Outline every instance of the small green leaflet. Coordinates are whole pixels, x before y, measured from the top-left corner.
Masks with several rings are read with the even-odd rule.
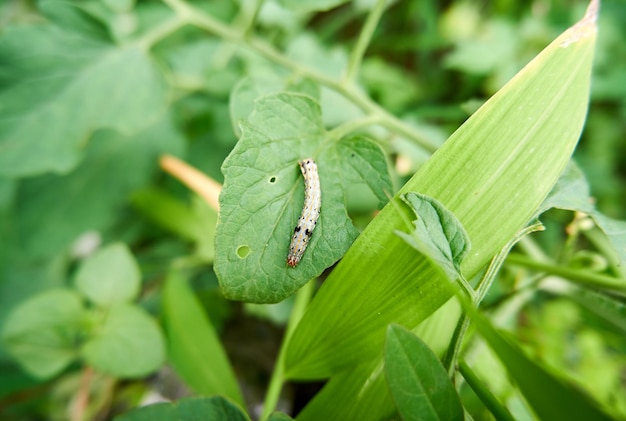
[[[410,192],[400,197],[409,206],[418,218],[413,221],[414,229],[411,233],[396,231],[406,242],[430,259],[443,269],[449,279],[453,281],[461,276],[461,263],[471,247],[469,237],[462,225],[453,213],[446,209],[443,204],[431,197],[419,193]]]
[[[341,258],[358,234],[347,214],[345,206],[345,192],[355,182],[367,184],[382,206],[392,189],[384,154],[379,146],[362,136],[333,139],[326,131],[322,122],[320,106],[313,98],[300,94],[283,92],[258,99],[251,117],[241,123],[242,135],[239,141],[222,166],[224,185],[220,198],[220,215],[217,229],[215,270],[225,295],[231,299],[260,303],[269,303],[283,300]],[[323,201],[320,217],[306,252],[296,268],[288,268],[285,260],[294,229],[299,219],[304,200],[304,184],[297,162],[306,158],[314,159],[317,164]]]

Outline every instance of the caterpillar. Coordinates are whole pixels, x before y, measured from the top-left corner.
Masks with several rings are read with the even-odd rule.
[[[305,251],[320,214],[321,208],[321,193],[319,177],[316,163],[312,159],[308,158],[298,162],[304,178],[305,192],[304,205],[297,226],[295,227],[293,236],[291,240],[287,261],[288,266],[295,267],[301,259]]]

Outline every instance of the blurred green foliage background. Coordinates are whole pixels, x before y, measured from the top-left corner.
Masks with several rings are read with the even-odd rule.
[[[34,147],[29,151],[34,157],[50,154],[54,163],[76,160],[57,171],[0,171],[0,326],[17,304],[43,290],[68,284],[81,259],[98,245],[120,240],[129,244],[144,273],[140,304],[158,318],[160,285],[172,261],[189,268],[197,292],[218,330],[229,327],[223,339],[233,362],[243,371],[249,400],[259,401],[291,302],[269,307],[234,304],[222,300],[212,270],[212,214],[189,191],[157,168],[160,154],[174,154],[218,181],[223,181],[219,166],[237,141],[236,122],[231,119],[230,94],[244,76],[271,77],[285,72],[234,46],[188,26],[159,39],[143,52],[161,73],[153,85],[164,91],[149,91],[149,110],[119,102],[121,117],[137,114],[129,130],[92,126],[79,120],[92,97],[104,102],[114,98],[97,86],[86,86],[68,105],[54,127],[41,127],[41,133],[84,125],[85,134],[70,152]],[[360,77],[364,89],[387,110],[416,126],[431,143],[441,144],[465,119],[556,36],[583,15],[587,3],[573,0],[495,1],[426,1],[394,1],[384,15],[368,50]],[[602,1],[588,121],[574,158],[586,175],[599,210],[616,219],[626,218],[626,4],[623,0]],[[589,312],[571,302],[539,295],[511,324],[534,355],[592,388],[597,397],[626,415],[625,346],[617,331],[600,324]],[[308,62],[319,62],[330,75],[341,69],[362,25],[368,0],[361,0],[319,13],[292,13],[270,0],[259,12],[254,32]],[[23,103],[6,103],[17,94],[11,89],[23,78],[35,83],[45,78],[47,65],[56,72],[71,71],[82,57],[63,46],[42,44],[43,37],[23,37],[21,54],[41,55],[40,68],[20,69],[8,53],[8,35],[18,28],[41,24],[55,15],[42,15],[43,2],[8,0],[0,6],[0,57],[0,135],[11,118],[56,97],[23,96]],[[44,382],[28,377],[0,346],[0,415],[5,419],[64,419],[64,404],[78,380],[75,365],[60,377]],[[91,0],[82,3],[111,35],[113,46],[147,36],[166,21],[171,9],[159,1]],[[584,239],[571,244],[565,228],[573,219],[572,212],[550,211],[542,220],[549,229],[537,237],[542,248],[555,257],[563,251],[590,247]],[[395,167],[400,186],[429,155],[400,137],[388,149],[390,156],[407,158]],[[245,19],[253,1],[191,1],[224,23]],[[159,378],[131,380],[118,388],[110,406],[124,408],[152,388],[165,389]],[[349,120],[357,111],[335,95],[322,100],[327,123]],[[517,272],[505,270],[502,283],[488,304],[495,307],[513,286]],[[354,203],[351,216],[365,224],[371,216],[369,207]],[[113,77],[133,70],[122,65],[111,69]],[[59,25],[66,31],[81,30],[66,20]],[[250,356],[249,348],[262,348],[262,357]],[[207,236],[184,235],[198,229],[206,230]],[[170,222],[196,220],[191,228]],[[156,218],[150,209],[161,209],[165,217]],[[478,419],[484,414],[478,402],[474,412]],[[39,125],[35,114],[25,124]],[[95,104],[95,115],[107,106]],[[0,143],[0,155],[10,150]],[[504,384],[493,387],[506,394]]]

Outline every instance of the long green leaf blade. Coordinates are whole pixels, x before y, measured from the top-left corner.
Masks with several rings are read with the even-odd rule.
[[[598,421],[611,419],[586,395],[578,389],[554,376],[550,372],[527,356],[511,339],[494,329],[488,321],[477,312],[472,312],[472,320],[477,329],[504,364],[507,370],[518,385],[525,397],[541,420],[565,419],[570,420],[591,420]]]
[[[461,268],[466,279],[471,279],[527,222],[542,202],[567,164],[579,137],[586,115],[595,38],[595,20],[598,4],[594,2],[585,18],[561,35],[471,117],[415,175],[398,193],[417,191],[435,198],[456,215],[466,229],[473,247]],[[358,238],[320,290],[293,336],[286,358],[286,373],[293,378],[321,378],[380,355],[386,327],[391,321],[413,328],[451,297],[433,268],[393,231],[405,228],[410,212],[396,196]]]
[[[178,373],[194,391],[207,395],[220,394],[228,397],[243,407],[243,399],[230,364],[217,335],[194,295],[184,279],[178,273],[172,273],[167,280],[163,293],[163,303],[167,333],[169,359]]]

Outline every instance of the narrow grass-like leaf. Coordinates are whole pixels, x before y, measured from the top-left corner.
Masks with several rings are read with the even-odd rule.
[[[224,293],[228,298],[260,303],[278,302],[287,297],[311,279],[336,262],[345,252],[358,233],[347,216],[345,205],[345,191],[356,177],[368,186],[382,202],[392,188],[383,151],[380,147],[360,136],[336,139],[323,128],[320,107],[315,100],[307,96],[293,93],[280,93],[260,98],[255,105],[255,110],[249,121],[242,123],[242,137],[222,166],[225,179],[220,198],[220,212],[217,230],[215,270]],[[304,183],[298,167],[298,161],[309,157],[316,161],[321,185],[321,212],[304,257],[295,268],[287,267],[286,259],[292,234],[300,215],[304,199]]]
[[[324,11],[331,9],[338,6],[347,1],[348,0],[280,0],[280,3],[286,7],[294,10],[299,12],[303,12]]]
[[[218,421],[248,421],[249,419],[245,413],[236,405],[222,397],[213,397],[209,398],[203,397],[195,397],[193,398],[188,398],[172,403],[160,403],[137,408],[122,415],[115,417],[114,421],[145,421],[166,420],[189,421],[205,420]]]
[[[619,300],[608,295],[602,294],[587,288],[582,288],[566,281],[552,278],[541,283],[541,288],[551,293],[561,296],[567,296],[567,298],[576,302],[591,312],[597,315],[621,331],[623,335],[626,335],[626,305]]]
[[[369,421],[395,419],[396,410],[392,400],[385,380],[382,354],[379,361],[371,361],[361,365],[355,366],[332,377],[326,384],[297,416],[297,421],[316,421],[322,419],[353,420]]]
[[[591,214],[592,217],[602,231],[606,234],[617,253],[622,265],[626,264],[626,222],[624,221],[613,219],[597,211]]]
[[[132,204],[149,219],[156,224],[176,234],[186,240],[193,241],[197,247],[197,254],[212,262],[214,258],[215,227],[217,220],[217,212],[203,200],[195,195],[191,206],[166,192],[155,188],[148,188],[136,192],[132,197]]]
[[[285,414],[281,412],[273,412],[268,419],[268,421],[289,421],[294,419]]]
[[[216,333],[211,324],[185,280],[178,274],[173,272],[168,276],[163,293],[163,303],[167,336],[169,359],[177,372],[194,391],[207,395],[220,394],[225,396],[243,406],[243,399],[229,361]]]
[[[390,325],[388,329],[385,347],[385,369],[388,385],[401,417],[405,420],[419,420],[423,421],[436,420],[463,420],[463,409],[458,395],[445,369],[437,357],[422,340],[407,330],[397,325]]]
[[[478,397],[492,413],[494,417],[497,421],[514,421],[514,417],[510,413],[506,407],[500,403],[489,389],[486,384],[482,382],[465,361],[459,361],[459,371],[467,383]]]
[[[475,311],[471,311],[472,321],[476,326],[481,335],[496,353],[540,419],[545,420],[565,419],[570,420],[590,420],[599,421],[611,419],[592,399],[574,386],[553,375],[546,369],[530,358],[508,337],[494,329],[486,318]]]
[[[132,196],[132,203],[135,208],[155,224],[172,232],[184,239],[189,240],[193,240],[198,236],[199,222],[187,204],[172,195],[161,189],[153,188],[148,188],[135,192]]]
[[[410,218],[410,212],[398,199],[399,195],[416,191],[435,198],[454,214],[465,228],[472,243],[472,251],[464,260],[461,268],[466,279],[471,279],[530,219],[547,195],[568,162],[582,129],[587,109],[591,69],[595,40],[595,1],[585,18],[561,35],[467,120],[415,175],[362,233],[322,286],[294,334],[286,356],[286,374],[293,378],[323,378],[380,355],[386,327],[392,321],[412,329],[450,298],[445,282],[428,263],[393,231],[405,229],[405,221]]]

